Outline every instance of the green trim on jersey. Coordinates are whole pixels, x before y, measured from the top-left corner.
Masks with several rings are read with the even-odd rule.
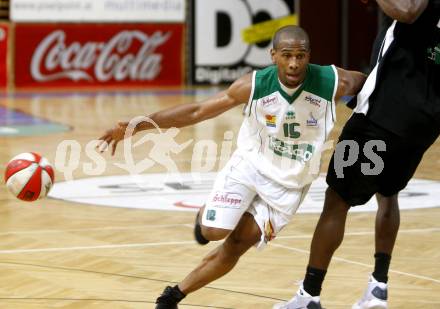
[[[291,104],[296,100],[303,90],[304,90],[317,95],[328,101],[332,101],[335,83],[335,75],[332,66],[322,66],[311,64],[309,64],[307,68],[306,78],[300,87],[290,96],[282,89],[278,77],[278,71],[277,66],[273,65],[261,70],[257,71],[255,77],[255,86],[252,100],[256,100],[269,95],[277,91]]]
[[[326,100],[332,102],[334,93],[336,92],[334,88],[335,86],[335,80],[336,78],[334,70],[332,66],[321,66],[313,64],[309,64],[309,69],[308,73],[311,78],[309,80],[306,91],[308,91],[314,94],[318,95]]]

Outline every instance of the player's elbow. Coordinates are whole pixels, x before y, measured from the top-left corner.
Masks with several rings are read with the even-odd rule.
[[[356,75],[354,89],[353,91],[355,95],[356,94],[361,90],[365,83],[367,79],[367,75],[361,72],[357,72]]]
[[[191,111],[188,115],[188,120],[190,124],[194,124],[202,121],[206,119],[204,119],[204,114],[203,109],[201,105],[197,104]]]
[[[345,74],[339,78],[339,87],[341,90],[339,94],[341,95],[339,96],[349,96],[356,95],[361,89],[366,79],[366,75],[362,73],[358,72],[349,72],[352,74]]]
[[[349,74],[345,74],[339,77],[339,96],[355,95],[355,84],[352,78],[349,78]]]

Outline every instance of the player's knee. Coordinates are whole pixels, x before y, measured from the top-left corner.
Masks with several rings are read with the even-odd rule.
[[[330,187],[328,187],[325,194],[325,199],[323,213],[325,214],[344,213],[348,212],[348,211],[350,207],[345,201],[335,190]]]
[[[226,253],[227,253],[227,255],[233,258],[235,257],[239,257],[244,254],[247,250],[255,244],[258,240],[254,241],[255,240],[245,239],[238,239],[234,237],[228,237],[228,238],[223,245]]]
[[[388,196],[383,195],[379,193],[377,193],[376,196],[378,203],[379,207],[391,208],[398,207],[398,194],[396,194]]]
[[[259,241],[260,239],[260,235],[255,234],[247,235],[237,235],[236,233],[232,233],[234,234],[231,234],[230,240],[233,245],[237,247],[249,247],[253,245]]]
[[[398,199],[398,194],[396,194],[389,196],[385,196],[378,193],[376,196],[378,204],[378,206],[380,209],[383,216],[388,217],[392,216],[394,214],[398,214],[399,210]]]
[[[227,237],[227,236],[230,232],[230,230],[222,229],[221,228],[207,227],[202,225],[201,228],[201,232],[204,238],[210,241],[216,241],[221,240]]]
[[[230,255],[239,256],[245,252],[251,247],[260,241],[261,236],[261,232],[259,231],[254,232],[250,233],[241,233],[238,231],[233,231],[224,243],[225,247]]]

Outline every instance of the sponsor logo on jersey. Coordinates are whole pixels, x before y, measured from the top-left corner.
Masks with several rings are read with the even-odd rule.
[[[317,127],[318,123],[318,120],[314,117],[312,113],[310,113],[310,117],[306,122],[307,126],[312,127]]]
[[[439,44],[433,48],[429,48],[427,49],[428,59],[429,59],[435,62],[435,64],[440,64],[440,44]]]
[[[206,219],[210,221],[215,221],[216,217],[216,210],[210,209],[208,211],[207,209]]]
[[[267,115],[265,116],[266,122],[266,126],[271,127],[276,127],[276,116],[274,115]]]
[[[319,99],[310,95],[305,97],[305,101],[306,101],[313,105],[317,107],[320,107],[321,99]]]
[[[294,120],[296,116],[295,112],[293,111],[288,111],[286,114],[286,115],[285,119],[288,120]]]
[[[310,144],[304,143],[294,143],[296,144],[287,143],[276,138],[271,136],[269,139],[269,149],[273,150],[273,152],[277,155],[289,158],[303,163],[308,161],[312,158],[314,151],[314,146]]]
[[[270,96],[262,98],[262,104],[263,108],[265,108],[274,105],[278,104],[278,99],[276,95],[271,95],[273,96]]]
[[[242,196],[236,193],[220,192],[216,192],[212,199],[212,203],[217,207],[226,208],[231,208],[236,209],[240,208],[242,200]]]

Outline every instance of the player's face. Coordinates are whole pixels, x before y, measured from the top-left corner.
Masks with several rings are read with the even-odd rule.
[[[272,62],[278,66],[278,76],[281,82],[286,86],[290,88],[296,87],[304,81],[310,57],[310,52],[304,40],[290,39],[286,39],[280,41],[276,49],[271,50]]]

